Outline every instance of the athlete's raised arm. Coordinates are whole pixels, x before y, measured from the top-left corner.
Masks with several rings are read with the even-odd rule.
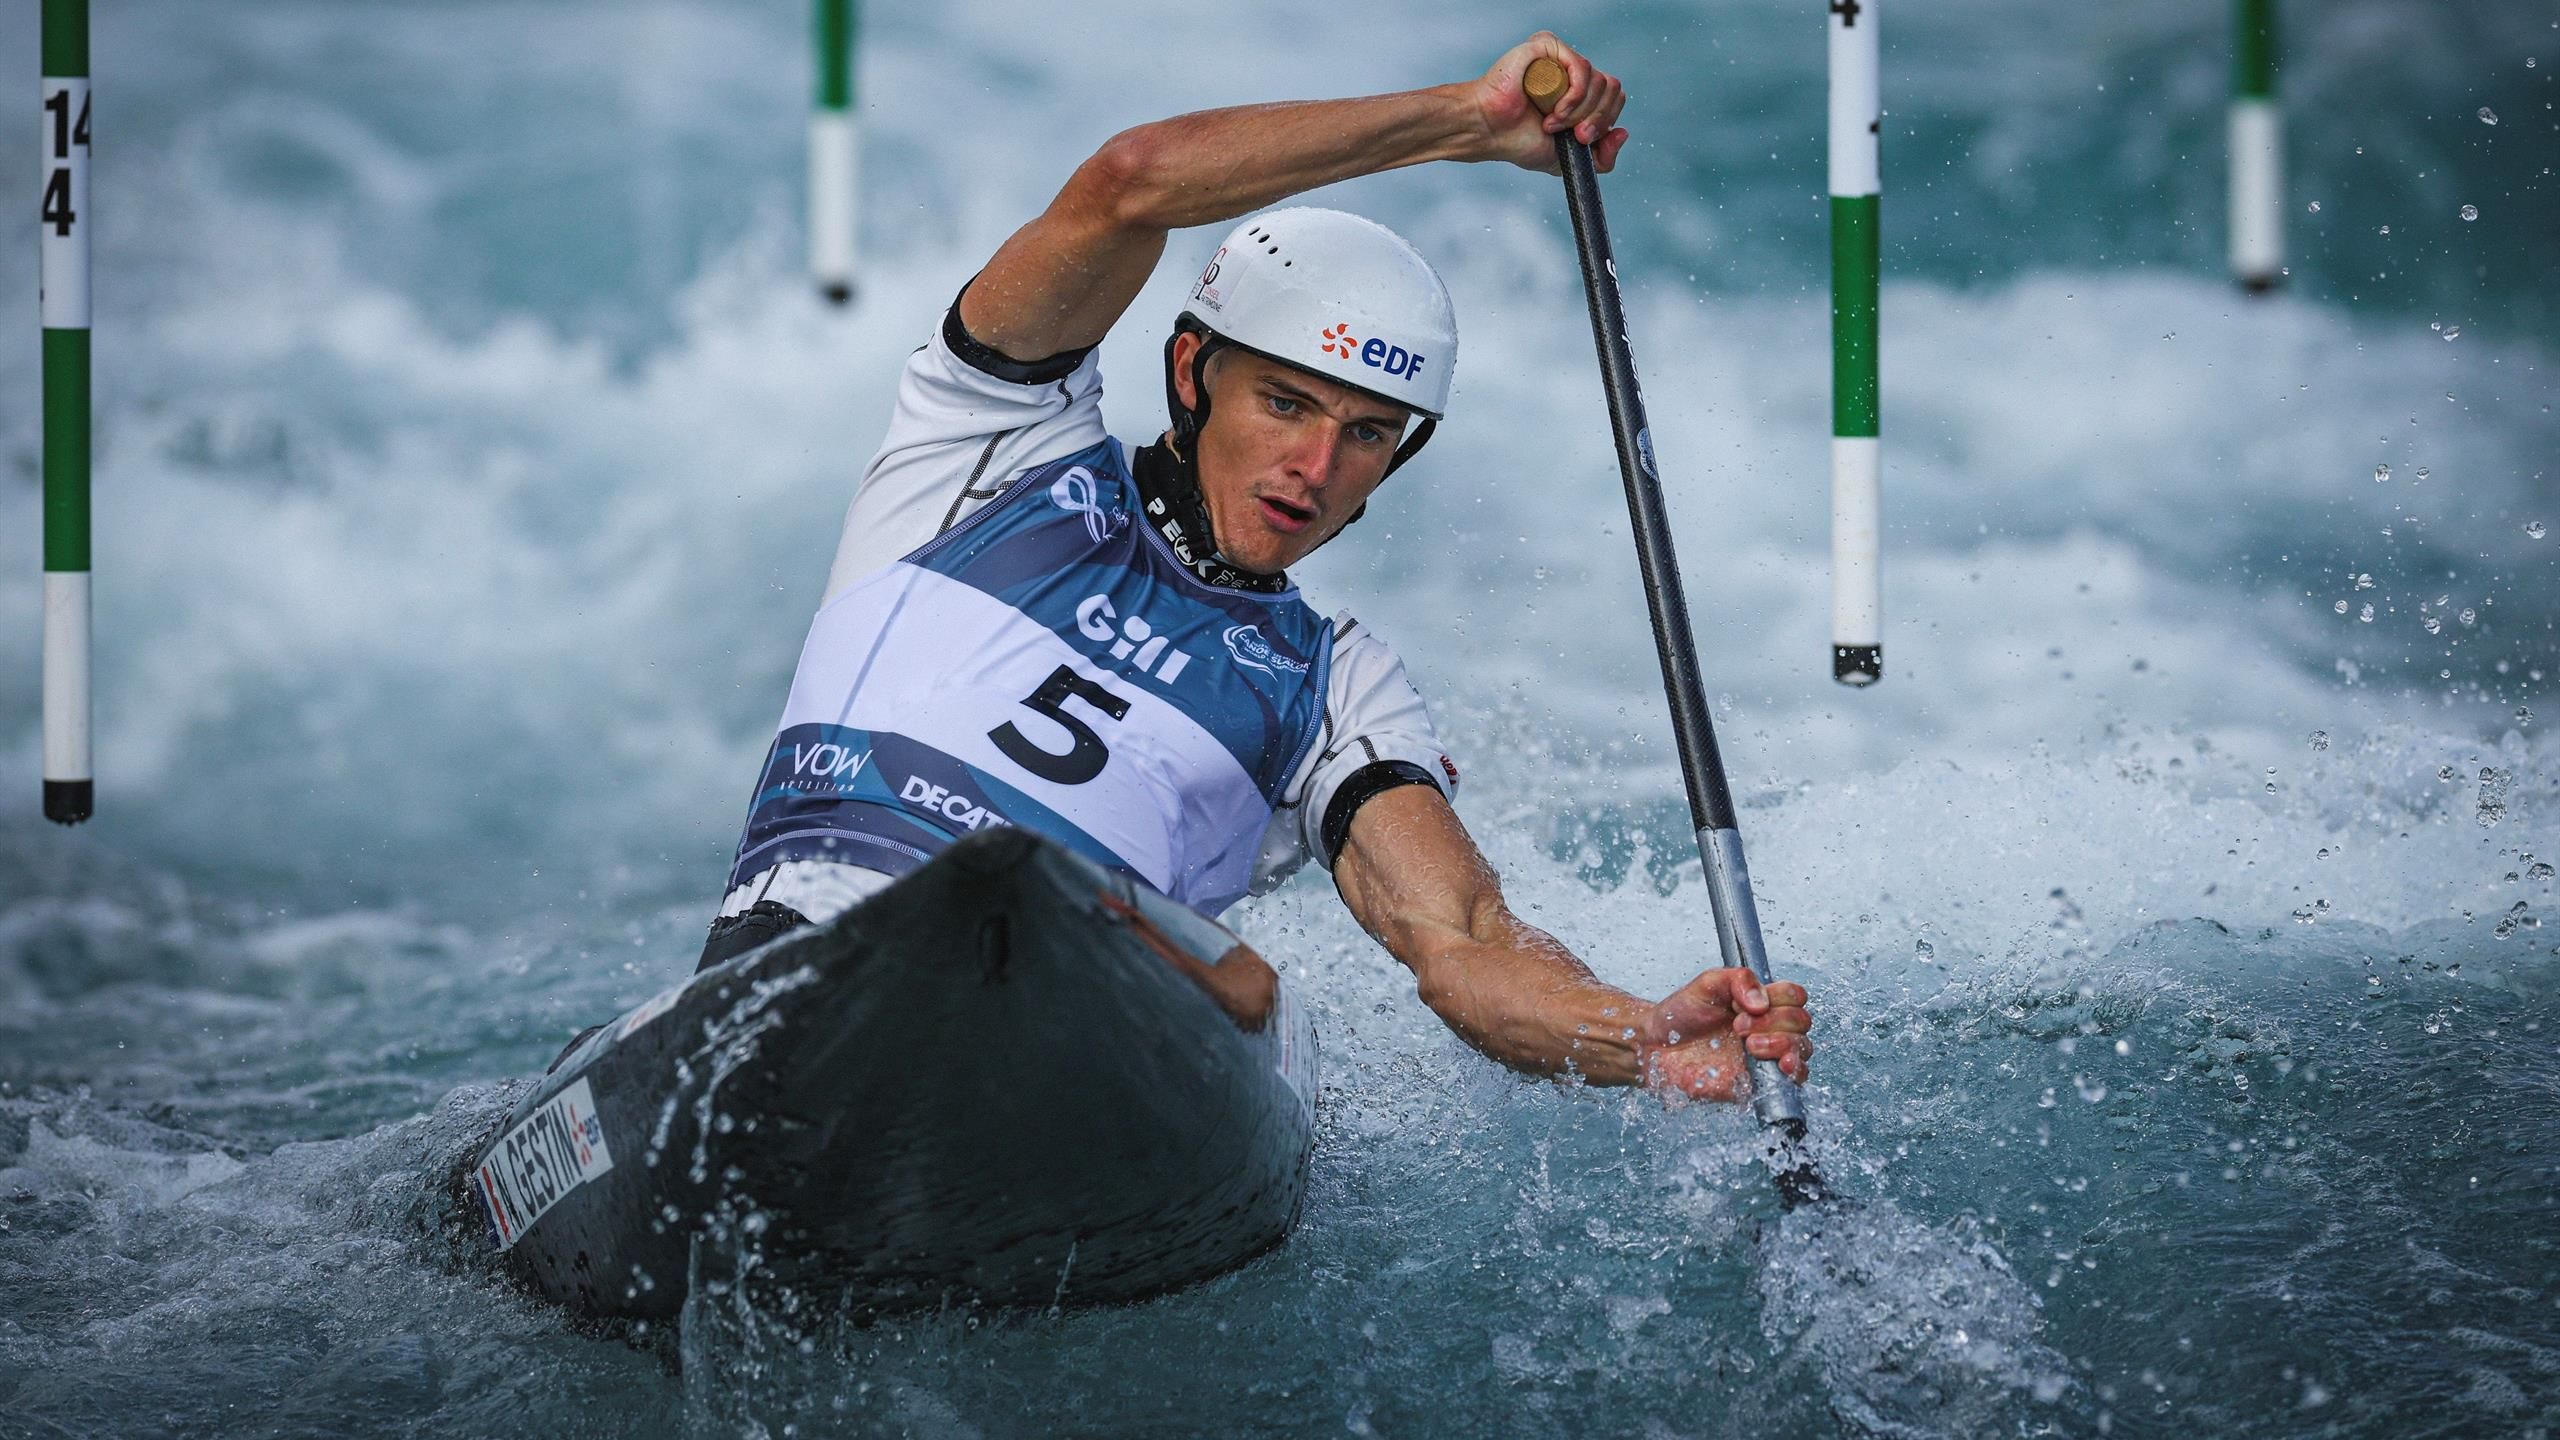
[[[1748,1092],[1742,1054],[1774,1061],[1801,1082],[1812,1050],[1803,988],[1781,981],[1761,989],[1746,969],[1709,969],[1657,1004],[1602,982],[1561,943],[1508,911],[1496,875],[1439,791],[1428,785],[1406,785],[1380,793],[1359,808],[1333,868],[1341,894],[1360,924],[1415,973],[1421,999],[1475,1049],[1512,1068],[1545,1075],[1571,1068],[1595,1084],[1643,1084],[1700,1098],[1728,1100]]]
[[[968,288],[960,315],[971,336],[1016,360],[1033,361],[1098,343],[1125,310],[1158,262],[1169,230],[1231,220],[1328,183],[1432,160],[1508,161],[1535,169],[1553,170],[1552,134],[1569,126],[1593,148],[1601,170],[1609,169],[1626,133],[1612,128],[1625,101],[1620,86],[1553,35],[1542,31],[1503,55],[1482,77],[1461,83],[1368,98],[1256,105],[1187,114],[1120,132],[1078,168],[1046,210],[1011,236]],[[1521,74],[1541,55],[1566,66],[1569,88],[1551,115],[1540,116],[1521,92]]]

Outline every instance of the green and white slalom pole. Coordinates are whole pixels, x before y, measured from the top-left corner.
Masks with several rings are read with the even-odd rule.
[[[43,588],[42,735],[43,805],[47,819],[70,825],[90,818],[95,804],[91,746],[90,345],[89,221],[90,95],[87,0],[43,0],[41,20],[43,155],[40,209],[40,314],[42,353]]]
[[[859,144],[853,105],[858,0],[815,0],[816,86],[809,135],[809,230],[811,271],[824,297],[838,305],[849,303],[855,292],[855,250]]]
[[[1828,0],[1828,177],[1830,197],[1833,371],[1832,507],[1832,663],[1837,682],[1868,686],[1882,677],[1881,649],[1879,321],[1880,92],[1877,0]]]
[[[2236,281],[2251,294],[2275,289],[2283,277],[2281,213],[2281,127],[2275,89],[2277,63],[2275,0],[2234,0],[2233,92],[2229,116],[2229,259]]]

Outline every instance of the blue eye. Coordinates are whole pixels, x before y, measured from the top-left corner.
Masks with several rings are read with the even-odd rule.
[[[1354,427],[1354,437],[1364,444],[1381,444],[1386,438],[1385,432],[1377,426],[1364,424]]]
[[[1291,397],[1279,395],[1272,395],[1267,398],[1275,413],[1288,416],[1297,413],[1298,401]]]

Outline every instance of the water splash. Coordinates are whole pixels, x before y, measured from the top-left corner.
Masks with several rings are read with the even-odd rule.
[[[1757,1280],[1767,1338],[1816,1373],[1836,1416],[1856,1432],[1904,1440],[2014,1433],[2026,1415],[2061,1399],[2073,1388],[2068,1365],[2042,1339],[2041,1302],[1968,1219],[1942,1231],[1909,1216],[1887,1199],[1799,1209],[1763,1232]]]

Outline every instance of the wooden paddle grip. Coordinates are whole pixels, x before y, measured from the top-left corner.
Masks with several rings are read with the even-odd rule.
[[[1525,95],[1541,114],[1551,113],[1568,87],[1567,73],[1561,65],[1549,58],[1541,57],[1531,61],[1524,73],[1522,84]]]

